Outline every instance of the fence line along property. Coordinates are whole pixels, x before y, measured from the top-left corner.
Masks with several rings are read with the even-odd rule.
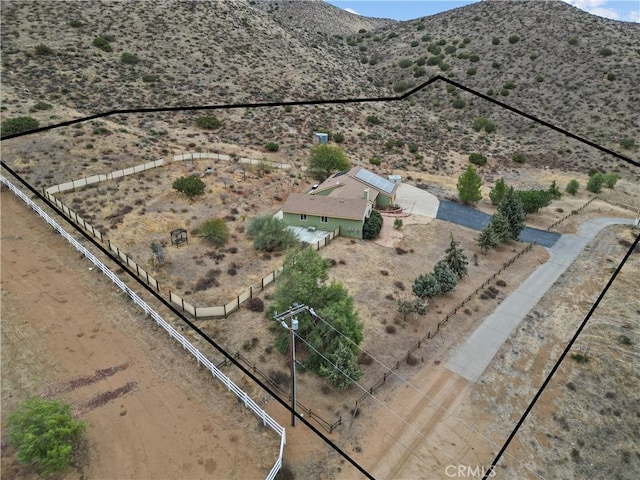
[[[227,376],[222,372],[205,356],[167,322],[95,256],[77,241],[45,212],[7,179],[0,174],[0,182],[5,185],[28,206],[42,218],[58,233],[90,261],[137,305],[148,315],[185,349],[195,357],[197,361],[211,372],[212,376],[226,386],[228,391],[233,392],[239,400],[262,420],[264,426],[268,426],[280,436],[280,448],[278,458],[266,478],[268,480],[273,480],[281,469],[286,439],[286,430],[271,417],[246,393],[241,389]]]
[[[115,171],[105,175],[95,175],[63,183],[46,188],[44,192],[45,197],[63,211],[66,216],[105,245],[110,251],[114,253],[143,280],[159,293],[161,289],[159,282],[128,255],[109,240],[104,238],[102,233],[61,201],[54,194],[99,183],[139,173],[165,165],[165,159],[159,159],[154,161]],[[217,306],[210,306],[198,307],[185,300],[174,292],[168,291],[169,300],[175,305],[196,318],[219,317],[225,317],[239,309],[242,303],[250,299],[275,280],[282,269],[280,268],[263,277],[259,284],[253,285],[226,304]],[[209,159],[220,161],[230,161],[232,156],[213,153],[188,153],[181,155],[176,155],[172,158],[172,162]],[[329,244],[339,233],[339,227],[322,240],[310,245],[310,248],[319,249]],[[259,164],[266,161],[240,157],[235,157],[239,163]],[[277,168],[286,169],[292,166],[275,162],[265,162]]]
[[[408,349],[407,353],[390,368],[392,370],[398,370],[402,364],[406,362],[413,353],[423,345],[426,341],[435,337],[439,332],[442,326],[448,322],[450,318],[456,315],[458,311],[462,308],[482,290],[486,287],[501,273],[523,255],[534,247],[535,243],[528,245],[502,265],[500,269],[495,272],[463,300],[450,310],[450,312],[441,319],[437,324],[434,332],[429,331],[411,347]],[[376,390],[386,383],[387,380],[394,375],[390,372],[385,372],[381,378],[371,386],[355,401],[354,416],[357,412],[359,406],[369,395],[373,395]]]

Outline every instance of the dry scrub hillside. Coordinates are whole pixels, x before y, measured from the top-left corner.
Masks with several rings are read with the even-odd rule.
[[[363,18],[320,2],[156,2],[136,3],[14,2],[2,2],[2,32],[3,118],[31,114],[45,124],[119,108],[218,104],[291,100],[369,97],[399,94],[439,73],[630,157],[638,158],[638,129],[634,114],[640,107],[634,79],[639,77],[640,26],[593,17],[561,2],[484,2],[406,23]],[[615,169],[634,179],[627,165],[611,161],[611,157],[440,82],[403,102],[307,107],[224,110],[216,112],[223,125],[213,132],[194,129],[193,119],[203,111],[166,114],[152,113],[108,118],[115,126],[98,120],[79,129],[129,135],[125,143],[150,156],[196,147],[208,151],[222,142],[263,151],[266,142],[279,142],[281,156],[290,163],[305,159],[313,131],[325,129],[345,135],[343,146],[354,161],[367,164],[373,156],[381,158],[381,170],[421,171],[451,175],[471,151],[482,151],[501,167],[513,165],[513,153],[522,153],[528,166],[551,166],[584,172],[590,168]],[[479,117],[490,119],[496,127],[493,133],[473,130],[473,121]],[[123,155],[120,150],[106,152],[87,152],[87,159]],[[55,158],[60,140],[54,135],[47,154]],[[94,46],[96,36],[106,41],[111,52]],[[51,110],[33,110],[39,102],[51,105]],[[90,142],[85,142],[74,147],[80,152]]]

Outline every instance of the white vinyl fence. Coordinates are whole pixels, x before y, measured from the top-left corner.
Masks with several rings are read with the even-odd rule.
[[[279,435],[281,440],[279,455],[274,465],[266,478],[272,480],[281,469],[286,437],[285,429],[281,426],[262,409],[243,391],[187,340],[169,324],[97,258],[67,232],[45,212],[22,192],[4,177],[0,174],[0,181],[27,204],[30,208],[38,214],[55,230],[106,275],[113,283],[130,297],[135,303],[173,338],[194,356],[200,364],[204,365],[212,374],[214,378],[218,379],[244,403],[245,407],[249,408],[262,420],[263,425],[267,425]]]

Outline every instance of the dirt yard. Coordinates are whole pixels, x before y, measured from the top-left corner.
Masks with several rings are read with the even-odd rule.
[[[7,190],[2,190],[2,238],[0,242],[2,265],[2,419],[23,400],[33,395],[56,397],[71,403],[75,412],[89,424],[77,463],[64,479],[101,478],[165,478],[169,479],[224,478],[264,478],[278,455],[279,439],[271,430],[264,429],[258,420],[191,360],[175,343],[146,320],[130,302],[126,302],[113,285],[90,265]],[[33,470],[15,463],[12,449],[7,446],[7,431],[2,432],[2,477],[20,479],[37,478]]]

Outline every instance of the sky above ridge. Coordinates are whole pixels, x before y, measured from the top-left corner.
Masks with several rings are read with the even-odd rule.
[[[324,0],[333,5],[351,12],[370,17],[387,18],[398,20],[408,20],[431,15],[461,7],[477,2],[479,0],[450,0],[446,1],[438,0]],[[563,1],[591,14],[611,19],[632,22],[640,22],[640,0],[563,0]]]

